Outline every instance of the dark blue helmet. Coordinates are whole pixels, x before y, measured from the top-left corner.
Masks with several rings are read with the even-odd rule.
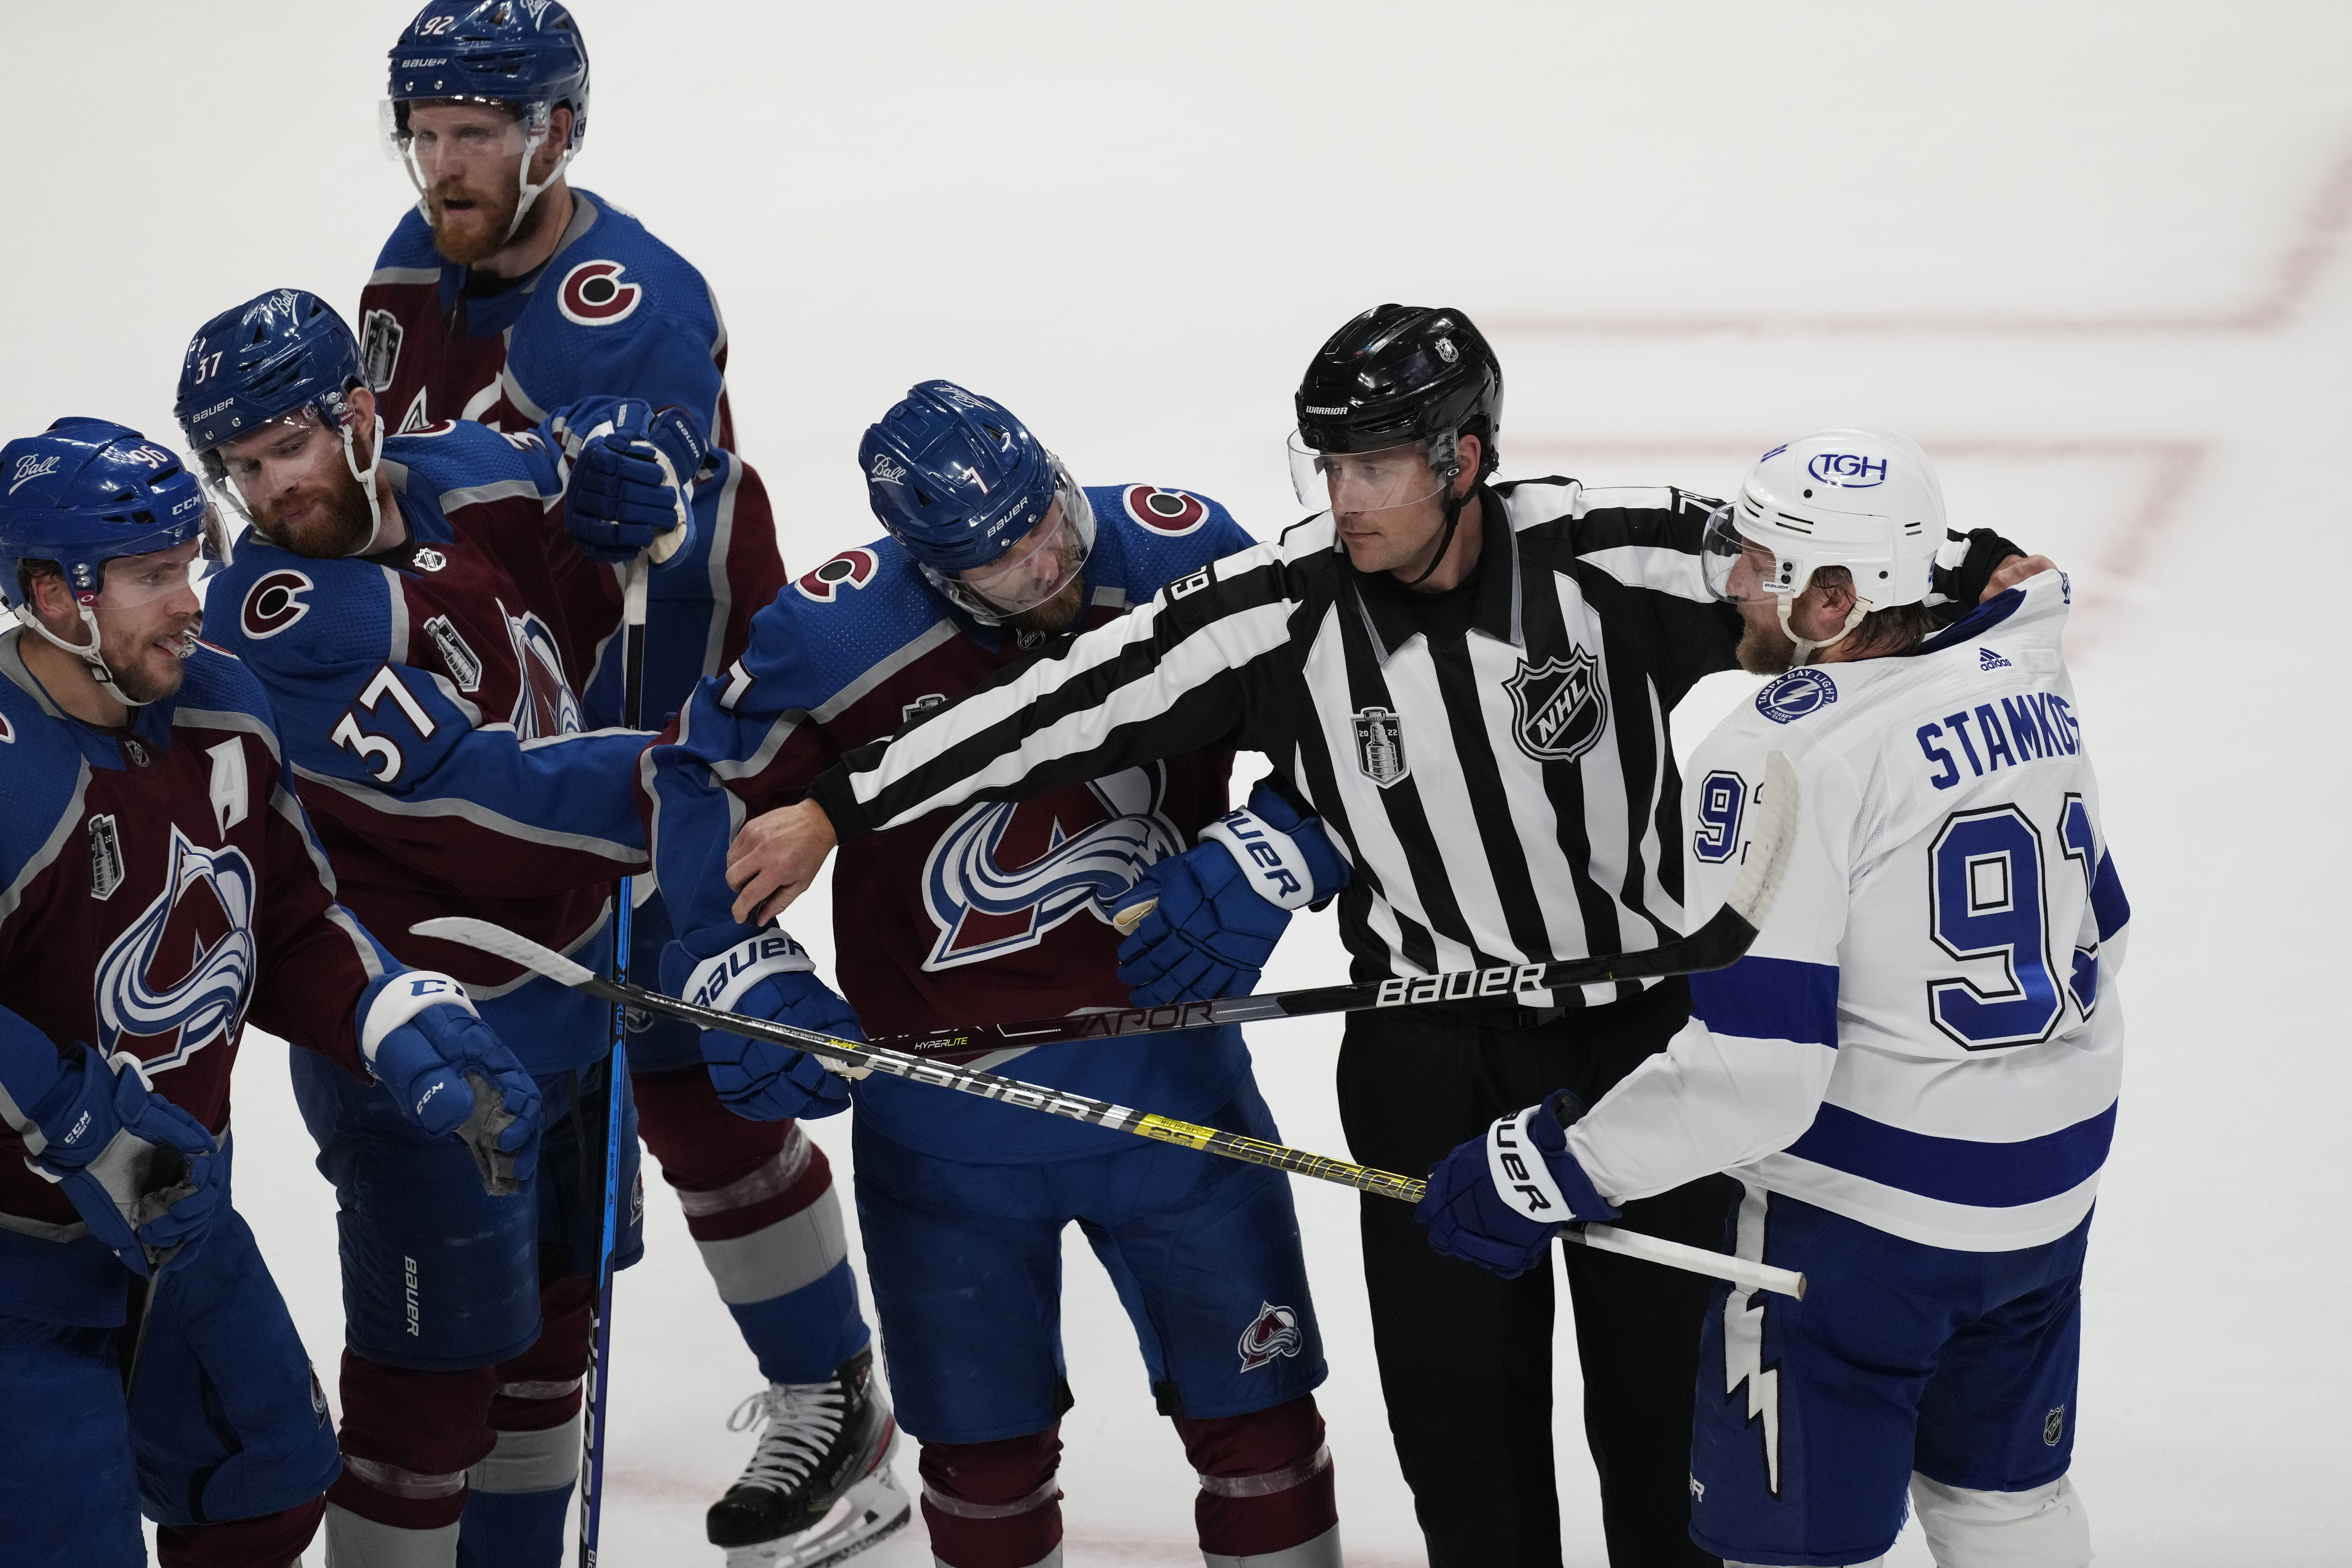
[[[435,0],[414,17],[390,53],[386,131],[396,139],[405,138],[407,104],[422,100],[492,101],[514,106],[527,124],[546,125],[545,116],[562,103],[574,111],[566,148],[576,152],[583,139],[589,106],[589,63],[583,37],[566,8],[551,0]]]
[[[200,457],[268,420],[307,407],[331,426],[341,427],[347,417],[349,390],[365,384],[357,342],[342,319],[320,298],[299,289],[277,289],[221,313],[199,329],[184,359],[173,411],[191,450]]]
[[[17,564],[28,559],[58,562],[78,599],[86,605],[96,599],[108,559],[154,552],[201,538],[207,555],[218,559],[223,550],[200,482],[173,450],[121,424],[89,416],[59,419],[42,434],[10,441],[0,454],[0,601],[18,603]]]
[[[858,450],[871,507],[885,528],[923,565],[947,574],[990,565],[1044,519],[1064,480],[1059,463],[1009,411],[948,381],[931,381],[918,385],[865,433]]]

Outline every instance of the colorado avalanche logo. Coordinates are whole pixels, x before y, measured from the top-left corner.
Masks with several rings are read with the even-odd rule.
[[[1129,487],[1122,495],[1126,510],[1133,520],[1154,531],[1171,536],[1188,535],[1197,531],[1206,521],[1209,510],[1202,500],[1186,492],[1140,485]]]
[[[1302,1347],[1303,1339],[1297,1312],[1289,1307],[1263,1302],[1260,1312],[1242,1334],[1236,1346],[1241,1359],[1240,1372],[1245,1373],[1268,1364],[1277,1356],[1297,1356]]]
[[[511,615],[498,602],[507,624],[519,672],[518,691],[509,721],[519,738],[526,741],[580,731],[583,727],[581,707],[563,673],[560,653],[550,630],[535,614]]]
[[[101,1049],[111,1056],[125,1038],[150,1039],[178,1035],[171,1050],[144,1059],[150,1075],[181,1065],[204,1047],[232,1036],[242,1018],[257,954],[252,927],[257,878],[248,858],[232,845],[215,850],[200,849],[176,826],[172,830],[167,886],[99,960],[94,983]],[[159,965],[186,963],[175,979],[160,984],[155,978]]]
[[[609,260],[591,260],[575,265],[564,277],[556,294],[559,310],[569,321],[584,326],[604,326],[625,320],[637,307],[645,291],[639,284],[619,281],[626,269],[622,264]]]
[[[1038,944],[1048,931],[1086,910],[1107,921],[1106,909],[1150,865],[1184,850],[1182,837],[1158,808],[1165,787],[1164,772],[1156,763],[1090,782],[1078,791],[1061,791],[1024,803],[982,803],[964,813],[937,841],[923,869],[927,910],[941,933],[923,965],[933,972],[973,963]]]
[[[794,586],[803,596],[817,603],[830,604],[845,589],[861,588],[871,581],[878,569],[878,559],[871,550],[852,547],[833,557],[796,580]]]
[[[264,574],[248,589],[240,609],[240,624],[245,636],[253,639],[268,638],[287,629],[306,616],[310,608],[306,596],[314,587],[313,580],[302,572],[282,568]]]
[[[1836,689],[1829,675],[1811,667],[1790,669],[1759,690],[1755,701],[1758,711],[1777,723],[1787,724],[1838,700]]]

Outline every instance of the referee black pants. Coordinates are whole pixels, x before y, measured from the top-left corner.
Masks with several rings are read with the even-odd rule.
[[[1550,1423],[1554,1275],[1541,1267],[1511,1280],[1432,1251],[1407,1205],[1367,1194],[1361,1207],[1362,1245],[1376,1354],[1394,1442],[1427,1542],[1430,1568],[1558,1568],[1561,1556]],[[1566,1086],[1591,1103],[1670,1038],[1688,1016],[1687,984],[1668,979],[1634,999],[1526,1027],[1487,1027],[1415,1009],[1350,1015],[1338,1071],[1339,1101],[1353,1159],[1416,1176],[1495,1121]],[[1647,1262],[1568,1246],[1564,1258],[1582,1368],[1586,1435],[1599,1473],[1607,1549],[1613,1568],[1715,1564],[1687,1538],[1690,1438],[1700,1330],[1713,1281]],[[1734,1184],[1719,1174],[1625,1206],[1624,1227],[1720,1251]]]

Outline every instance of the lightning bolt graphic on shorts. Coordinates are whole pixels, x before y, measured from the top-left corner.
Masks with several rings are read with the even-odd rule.
[[[1762,1342],[1766,1303],[1757,1291],[1737,1287],[1729,1293],[1724,1310],[1725,1395],[1727,1399],[1746,1383],[1748,1421],[1761,1421],[1769,1491],[1779,1497],[1780,1424],[1778,1370],[1762,1365]],[[1759,1187],[1748,1186],[1743,1195],[1738,1226],[1737,1257],[1761,1262],[1767,1193]]]

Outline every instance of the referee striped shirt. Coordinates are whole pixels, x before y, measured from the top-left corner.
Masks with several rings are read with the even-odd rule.
[[[925,716],[893,739],[850,752],[812,787],[843,840],[977,798],[1013,799],[1215,743],[1264,752],[1321,817],[1353,868],[1339,907],[1358,981],[1643,950],[1681,934],[1680,798],[1665,716],[1698,678],[1732,666],[1741,622],[1705,589],[1698,548],[1716,501],[1669,489],[1593,489],[1551,478],[1482,489],[1483,543],[1465,633],[1431,638],[1408,591],[1389,576],[1353,570],[1327,512],[1166,586],[1148,604]],[[1519,996],[1528,1005],[1601,1005],[1638,988],[1631,983]]]

